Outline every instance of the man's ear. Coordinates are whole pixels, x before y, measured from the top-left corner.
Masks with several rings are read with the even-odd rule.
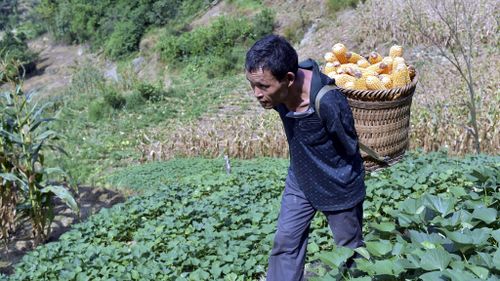
[[[286,86],[290,87],[294,82],[296,77],[294,73],[292,72],[288,72],[285,77],[286,77],[287,81],[288,81],[288,85]]]

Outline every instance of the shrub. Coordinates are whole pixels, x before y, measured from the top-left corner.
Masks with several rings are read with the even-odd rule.
[[[138,91],[132,91],[130,94],[125,96],[126,102],[125,108],[130,110],[138,108],[144,104],[146,100],[143,97]]]
[[[328,10],[330,13],[334,13],[349,7],[351,8],[355,8],[357,4],[361,0],[328,0],[327,3]],[[364,2],[364,0],[363,0],[360,2]]]
[[[37,56],[34,52],[30,51],[26,42],[26,36],[22,33],[15,34],[9,31],[8,30],[0,41],[0,59],[7,61],[20,61],[20,68],[24,68],[23,72],[29,73],[29,70],[34,70],[33,66]]]
[[[241,64],[241,60],[244,56],[242,49],[244,49],[257,38],[272,32],[274,25],[274,16],[271,10],[265,9],[252,20],[245,18],[237,18],[222,16],[216,19],[211,25],[198,28],[180,35],[168,34],[162,36],[158,45],[162,59],[170,64],[177,64],[177,66],[189,66],[194,71],[200,71],[206,74],[209,78],[221,75],[225,75],[233,72]]]
[[[266,8],[256,15],[253,21],[254,23],[254,29],[253,31],[255,38],[259,38],[272,33],[274,29],[275,15],[273,11],[269,9]]]
[[[90,103],[88,110],[88,114],[89,120],[95,122],[101,120],[110,114],[112,109],[110,105],[103,100],[99,99],[97,99]]]
[[[121,109],[125,106],[126,102],[125,98],[115,90],[111,88],[107,88],[109,89],[106,89],[103,96],[106,103],[114,109]]]
[[[105,52],[109,57],[114,58],[120,58],[138,49],[139,42],[143,32],[141,27],[130,21],[118,23],[115,28],[109,39],[106,43],[105,48]]]
[[[160,86],[156,86],[145,82],[141,83],[139,83],[136,87],[136,91],[142,98],[146,100],[157,101],[161,99],[166,95],[166,93]]]
[[[68,1],[58,0],[51,1],[47,0],[42,0],[37,10],[45,29],[49,31],[56,39],[68,43],[77,43],[89,42],[93,50],[103,47],[107,55],[113,58],[120,58],[129,53],[137,50],[139,40],[147,28],[152,25],[174,24],[185,22],[197,12],[208,5],[208,1],[200,0],[147,0],[143,1],[135,0],[99,1],[77,0]]]

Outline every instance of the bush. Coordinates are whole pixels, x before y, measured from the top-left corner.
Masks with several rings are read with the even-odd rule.
[[[147,101],[141,96],[140,92],[136,91],[132,91],[130,94],[125,96],[126,102],[125,108],[130,110],[138,108],[143,105]]]
[[[88,110],[88,114],[89,120],[95,122],[100,120],[110,115],[112,109],[110,105],[103,100],[99,99],[90,103]]]
[[[257,38],[262,37],[263,35],[271,33],[274,27],[274,16],[271,10],[265,9],[252,20],[245,18],[237,18],[222,16],[215,20],[211,25],[204,27],[200,27],[190,32],[183,33],[180,35],[169,34],[162,36],[158,45],[163,60],[170,64],[186,67],[188,65],[195,71],[199,71],[207,75],[208,78],[233,73],[241,63],[244,56],[244,49]]]
[[[90,42],[91,48],[95,50],[103,46],[106,54],[112,58],[119,58],[129,53],[137,50],[139,40],[147,28],[152,25],[178,24],[184,22],[197,12],[208,5],[207,1],[201,0],[135,0],[99,1],[77,0],[68,1],[64,0],[42,0],[37,10],[45,29],[49,31],[56,39],[68,43],[77,43]]]
[[[160,86],[156,86],[145,82],[141,83],[139,83],[136,87],[136,91],[143,99],[153,101],[158,101],[162,99],[166,94],[166,93]]]
[[[330,13],[334,13],[338,11],[342,10],[349,7],[354,9],[360,0],[328,0],[327,2],[327,6]],[[364,0],[363,0],[360,2],[364,2]]]
[[[138,49],[139,42],[143,32],[141,27],[130,21],[118,23],[115,28],[109,39],[106,43],[105,48],[105,53],[110,57],[115,59],[120,58]]]
[[[110,106],[114,109],[121,109],[125,106],[126,102],[125,98],[120,94],[115,91],[117,90],[111,89],[106,89],[104,93],[104,101]]]
[[[254,30],[253,32],[255,36],[255,38],[260,38],[264,36],[272,33],[274,29],[275,15],[273,11],[269,9],[266,8],[256,15],[254,21],[253,19],[254,25]]]
[[[33,66],[34,62],[37,58],[37,56],[34,52],[30,51],[26,42],[26,36],[22,32],[17,34],[7,31],[4,35],[0,42],[0,59],[7,61],[18,61],[25,69],[22,71],[31,72],[27,70],[34,70]]]

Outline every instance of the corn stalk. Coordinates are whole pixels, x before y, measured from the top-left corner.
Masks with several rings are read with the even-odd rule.
[[[50,180],[54,179],[54,175],[68,176],[61,169],[46,167],[44,153],[48,151],[64,151],[52,143],[60,137],[57,133],[49,129],[48,123],[56,119],[43,117],[44,110],[49,104],[40,105],[31,105],[27,97],[22,90],[22,71],[16,72],[12,75],[12,68],[22,70],[22,68],[18,62],[0,62],[0,79],[7,84],[7,90],[0,95],[1,119],[0,135],[1,153],[1,165],[0,178],[2,179],[1,188],[0,214],[8,219],[1,224],[3,238],[7,239],[8,233],[12,231],[14,220],[17,219],[16,210],[20,212],[21,217],[28,217],[32,224],[33,235],[37,244],[45,241],[50,233],[50,226],[54,218],[52,197],[57,196],[70,207],[73,211],[78,212],[78,206],[69,191],[64,186],[52,184]]]

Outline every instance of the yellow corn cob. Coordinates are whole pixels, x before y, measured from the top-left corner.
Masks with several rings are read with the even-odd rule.
[[[347,73],[352,69],[356,69],[358,68],[357,64],[349,63],[345,64],[341,64],[338,69],[342,69],[343,70]]]
[[[378,77],[385,87],[388,89],[392,88],[392,83],[391,76],[388,74],[380,74]]]
[[[376,71],[365,68],[359,68],[359,71],[365,76],[372,75],[376,75],[374,76],[378,75],[378,71],[377,73]]]
[[[357,65],[362,68],[365,68],[370,66],[370,64],[367,60],[363,58],[364,59],[361,59],[357,61]]]
[[[346,55],[345,55],[349,63],[356,63],[360,60],[365,59],[362,56],[354,52],[348,51],[350,52],[346,52]]]
[[[403,52],[403,48],[401,46],[397,45],[393,45],[390,49],[389,54],[389,56],[394,58],[395,57],[402,57]]]
[[[372,65],[366,68],[366,70],[373,71],[374,71],[378,74],[382,73],[383,72],[388,68],[388,65],[381,61],[375,64],[372,64]]]
[[[410,81],[409,72],[405,64],[399,64],[393,72],[391,76],[393,83],[393,87],[396,88],[402,87],[406,85]]]
[[[387,65],[387,67],[383,69],[381,73],[388,74],[390,74],[392,72],[393,66],[393,59],[390,57],[384,57],[382,61],[383,64]]]
[[[351,82],[353,83],[355,82],[355,78],[347,74],[339,74],[335,76],[334,77],[336,85],[340,87],[344,87],[344,86],[347,82]]]
[[[346,82],[342,88],[349,89],[356,89],[355,83],[351,81],[347,81],[349,82]]]
[[[393,58],[392,69],[395,69],[397,66],[398,65],[402,63],[403,64],[405,64],[405,62],[404,58],[400,57],[395,57]]]
[[[337,59],[333,53],[331,52],[327,52],[326,54],[325,52],[324,58],[326,62],[330,62],[334,63],[332,62],[337,61]]]
[[[332,50],[338,61],[339,61],[343,64],[348,62],[348,61],[346,57],[347,49],[343,44],[339,43],[336,43],[332,48]]]
[[[327,62],[323,70],[323,73],[327,74],[331,72],[336,71],[336,68],[334,64],[335,63]]]
[[[354,72],[355,81],[354,84],[354,88],[358,90],[367,90],[366,81],[366,76],[363,76],[361,72],[362,71],[356,70]]]
[[[327,76],[332,79],[335,79],[335,76],[340,75],[338,74],[334,71],[333,71],[329,73],[328,72]]]
[[[375,76],[368,76],[366,79],[366,85],[368,89],[373,90],[385,90],[386,88],[382,82],[381,83],[380,79]]]
[[[372,65],[377,63],[381,61],[382,61],[382,56],[376,52],[371,52],[369,56],[368,60]]]

